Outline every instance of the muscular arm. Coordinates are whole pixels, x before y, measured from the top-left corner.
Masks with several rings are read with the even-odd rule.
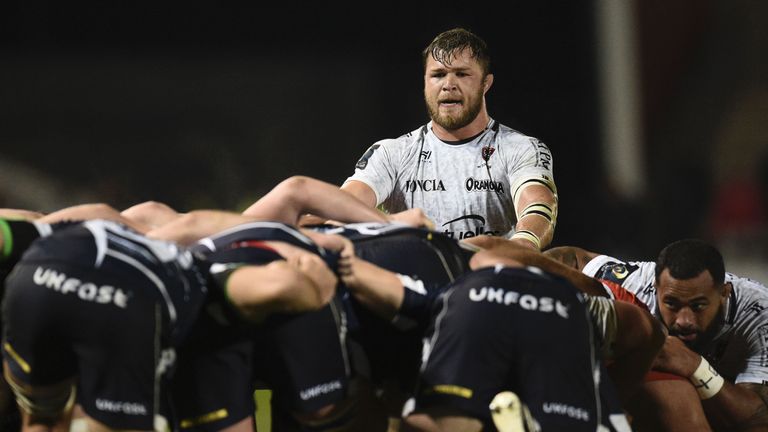
[[[36,211],[26,210],[22,209],[0,208],[0,217],[10,219],[29,220],[27,221],[35,220],[45,215],[44,214]]]
[[[405,289],[396,274],[357,257],[351,256],[348,268],[341,269],[341,278],[357,300],[380,316],[386,319],[392,319],[399,309],[403,301]]]
[[[377,202],[375,193],[371,187],[360,181],[352,180],[342,185],[341,190],[342,190],[350,194],[370,207],[376,207]]]
[[[747,383],[733,384],[726,381],[719,393],[710,399],[702,401],[702,405],[709,421],[718,430],[755,432],[760,431],[768,431],[768,386],[754,383]]]
[[[617,387],[620,397],[623,402],[629,401],[634,393],[639,389],[645,375],[650,369],[657,354],[664,344],[665,335],[660,322],[647,312],[639,307],[629,303],[620,301],[613,302],[615,308],[617,325],[615,339],[613,347],[613,361],[608,369],[610,375]]]
[[[255,221],[253,217],[245,216],[240,214],[222,211],[210,210],[197,210],[182,215],[166,224],[147,232],[147,237],[176,242],[183,245],[189,245],[201,239],[237,225]]]
[[[276,261],[263,266],[246,265],[235,270],[226,280],[226,290],[227,296],[234,306],[249,320],[260,321],[275,312],[292,313],[318,309],[329,302],[334,293],[337,279],[319,256],[309,253],[297,254],[286,261]]]
[[[701,401],[706,416],[716,430],[739,431],[768,431],[768,386],[754,383],[745,383],[735,384],[726,380],[720,390],[713,397]],[[701,361],[701,356],[688,348],[677,337],[667,336],[664,346],[654,363],[654,368],[663,371],[674,373],[684,377],[691,377]]]
[[[549,258],[540,252],[519,246],[508,240],[499,239],[499,241],[494,241],[495,245],[489,249],[478,252],[472,257],[470,264],[473,269],[493,265],[494,260],[499,260],[499,263],[506,264],[501,259],[505,258],[524,265],[535,266],[549,273],[555,274],[566,279],[587,295],[607,297],[608,293],[599,281],[561,263]]]
[[[154,201],[148,201],[129,207],[120,213],[125,217],[145,225],[150,229],[154,229],[172,221],[182,215],[166,204]]]
[[[51,224],[64,221],[81,221],[97,219],[107,220],[120,223],[129,227],[141,233],[146,233],[150,228],[141,223],[123,216],[119,211],[106,204],[100,203],[93,203],[91,204],[83,204],[65,208],[38,218],[36,221]]]
[[[539,245],[531,243],[538,250],[544,249],[551,243],[554,233],[557,211],[557,198],[553,192],[546,186],[539,184],[535,184],[524,188],[516,198],[515,209],[518,219],[515,229],[516,233],[528,231],[534,234],[539,240]],[[526,240],[522,238],[518,240]]]
[[[265,220],[278,221],[293,225],[298,224],[300,218],[304,213],[309,213],[328,219],[344,222],[388,222],[387,215],[375,209],[373,205],[355,198],[352,194],[344,192],[334,185],[307,177],[299,176],[294,176],[280,183],[266,195],[243,212],[242,214]]]
[[[589,261],[600,255],[575,246],[562,246],[558,247],[552,248],[544,252],[545,255],[566,265],[580,271],[584,268]]]

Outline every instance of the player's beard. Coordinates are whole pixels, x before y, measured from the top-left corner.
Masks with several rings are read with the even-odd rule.
[[[462,110],[459,114],[454,116],[450,115],[441,115],[439,111],[439,103],[437,99],[431,101],[425,94],[425,102],[431,119],[435,123],[447,130],[458,130],[470,124],[478,115],[482,108],[483,100],[483,90],[482,87],[474,97],[467,98],[466,103],[462,104]]]
[[[688,348],[697,352],[713,340],[718,333],[724,322],[724,311],[722,306],[713,320],[706,329],[702,330],[697,329],[697,337],[691,341],[682,340]],[[667,326],[668,327],[670,336],[678,336],[685,333],[676,328]]]

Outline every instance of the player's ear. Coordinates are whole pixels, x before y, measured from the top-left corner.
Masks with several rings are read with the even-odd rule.
[[[730,282],[726,282],[723,286],[721,293],[722,293],[721,297],[723,301],[731,295],[732,288],[732,284]]]
[[[483,81],[484,89],[483,93],[485,94],[491,87],[494,78],[493,74],[490,74],[490,73],[485,76]]]

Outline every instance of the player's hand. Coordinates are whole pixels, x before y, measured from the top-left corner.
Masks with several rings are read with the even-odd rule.
[[[311,239],[319,246],[327,250],[333,251],[342,254],[346,251],[347,255],[353,252],[354,248],[350,240],[340,235],[332,234],[313,233]]]
[[[307,252],[295,253],[287,262],[293,265],[313,282],[322,304],[327,304],[335,293],[335,290],[338,280],[335,275],[322,259],[321,257],[315,254]]]
[[[347,287],[354,290],[358,285],[359,282],[355,268],[358,261],[357,257],[352,254],[351,256],[341,257],[339,261],[338,270],[341,282]]]
[[[390,222],[391,221],[401,222],[416,227],[422,227],[433,231],[435,228],[434,222],[427,217],[421,209],[417,208],[411,209],[389,215]]]
[[[683,377],[688,377],[693,374],[701,361],[701,356],[688,348],[678,337],[672,336],[667,336],[664,345],[654,361],[652,368],[663,372],[667,372],[679,375]]]
[[[345,242],[345,246],[341,249],[339,258],[337,266],[338,272],[341,278],[342,282],[346,283],[345,278],[353,273],[354,268],[353,268],[356,257],[353,243],[344,237]]]

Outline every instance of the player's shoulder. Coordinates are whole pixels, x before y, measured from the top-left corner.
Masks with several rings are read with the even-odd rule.
[[[382,147],[393,148],[399,146],[406,146],[419,141],[425,134],[427,130],[427,125],[423,125],[418,128],[394,138],[385,138],[377,141],[372,145]]]
[[[650,261],[626,261],[607,255],[599,255],[588,261],[582,270],[583,273],[589,276],[610,281],[627,288],[635,286],[639,287],[652,281],[655,273],[655,263]]]
[[[547,148],[547,146],[537,138],[526,134],[513,128],[494,121],[494,124],[490,127],[493,129],[497,129],[496,134],[496,139],[499,145],[510,146],[522,146],[533,150],[538,147]]]
[[[597,277],[598,272],[602,269],[608,266],[612,266],[617,265],[626,264],[626,262],[620,259],[607,255],[597,255],[585,264],[581,272],[592,277]]]
[[[747,290],[752,290],[768,297],[768,287],[764,284],[754,279],[748,277],[740,276],[726,271],[725,281],[732,283],[736,287]]]
[[[735,295],[741,305],[749,304],[759,304],[761,312],[764,308],[766,311],[766,316],[768,316],[768,287],[761,283],[753,279],[747,277],[743,277],[730,273],[726,273],[725,282],[732,284]]]

